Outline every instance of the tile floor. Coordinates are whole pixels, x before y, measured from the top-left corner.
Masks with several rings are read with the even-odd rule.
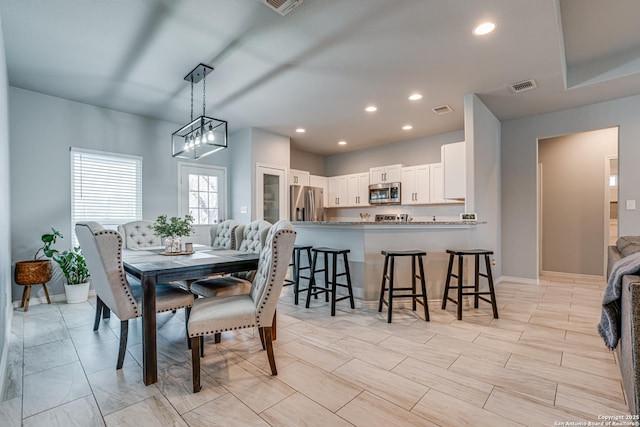
[[[431,321],[427,324],[406,308],[395,311],[392,325],[373,309],[340,309],[334,319],[328,315],[328,306],[316,303],[311,309],[293,305],[290,288],[285,288],[279,307],[275,351],[279,375],[271,378],[266,355],[254,330],[224,334],[220,345],[207,338],[202,366],[202,392],[191,394],[190,355],[186,347],[183,313],[159,315],[159,383],[146,387],[142,384],[140,321],[131,321],[128,352],[123,370],[115,371],[119,328],[117,319],[103,322],[98,332],[91,331],[95,300],[81,304],[31,305],[29,312],[14,311],[9,362],[9,375],[0,406],[0,426],[254,426],[438,426],[554,426],[554,422],[598,421],[598,415],[628,414],[616,359],[595,332],[604,284],[546,281],[542,286],[502,283],[497,286],[500,320],[492,319],[490,305],[481,303],[480,310],[465,310],[462,321],[456,321],[453,305],[443,312],[436,301],[431,302]]]

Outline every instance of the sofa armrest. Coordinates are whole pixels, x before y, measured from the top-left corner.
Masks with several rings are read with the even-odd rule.
[[[629,408],[632,414],[640,414],[640,395],[639,397],[640,366],[640,276],[634,275],[627,275],[623,277],[622,285],[620,331],[620,340],[616,349],[617,352],[624,389],[627,399]]]

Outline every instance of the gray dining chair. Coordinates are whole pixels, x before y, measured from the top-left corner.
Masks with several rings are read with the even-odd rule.
[[[212,225],[210,229],[211,242],[211,246],[215,248],[228,249],[236,249],[235,229],[241,224],[233,220],[225,220],[218,224]]]
[[[197,280],[191,283],[190,288],[193,293],[202,297],[233,295],[237,294],[248,293],[255,271],[234,273],[229,276],[208,278]],[[241,225],[234,227],[235,233],[235,239],[236,247],[231,247],[241,252],[260,254],[272,224],[266,221],[258,220],[245,225]]]
[[[141,286],[131,286],[124,271],[122,258],[123,240],[119,232],[103,228],[99,223],[94,222],[76,223],[75,231],[90,272],[92,283],[97,295],[97,313],[96,318],[98,322],[102,308],[107,308],[115,314],[121,321],[120,335],[120,344],[116,369],[121,369],[123,364],[126,351],[128,332],[128,320],[142,315],[141,296]],[[192,293],[169,284],[156,284],[156,312],[162,312],[185,308],[185,317],[188,322],[189,310],[195,299]],[[94,323],[94,330],[98,329]]]
[[[281,220],[271,227],[260,255],[257,271],[248,294],[199,298],[194,302],[187,325],[192,354],[192,376],[194,393],[200,391],[200,358],[203,354],[203,337],[208,334],[218,334],[222,332],[254,327],[258,328],[263,350],[266,350],[272,374],[277,376],[277,372],[272,342],[272,324],[295,242],[296,233],[289,221]]]
[[[163,245],[162,239],[156,235],[153,229],[154,221],[142,220],[136,220],[117,226],[117,231],[121,234],[123,241],[123,246],[128,249],[140,249],[152,247],[158,247]]]

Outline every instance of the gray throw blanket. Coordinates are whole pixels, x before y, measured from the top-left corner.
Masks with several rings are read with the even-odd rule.
[[[613,265],[604,294],[602,304],[602,311],[601,320],[597,328],[607,347],[611,350],[616,348],[619,338],[621,309],[622,279],[623,275],[631,275],[640,273],[640,252],[637,252],[621,259]]]

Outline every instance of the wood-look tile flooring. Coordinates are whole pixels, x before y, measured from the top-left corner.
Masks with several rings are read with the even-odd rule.
[[[395,310],[392,325],[374,309],[339,309],[336,317],[329,317],[329,307],[318,302],[310,309],[293,305],[290,287],[285,289],[279,305],[275,351],[279,375],[270,377],[267,359],[255,330],[224,334],[220,345],[207,338],[202,368],[202,392],[191,394],[190,354],[186,347],[183,313],[158,315],[159,383],[146,387],[142,384],[140,321],[131,321],[128,352],[123,370],[115,371],[119,328],[117,319],[103,322],[98,332],[91,331],[95,300],[81,304],[32,305],[27,314],[18,309],[14,312],[9,361],[9,373],[0,408],[0,426],[248,426],[464,426],[554,426],[554,422],[598,421],[598,416],[629,414],[614,353],[607,351],[596,330],[604,284],[547,281],[540,285],[501,283],[497,286],[500,319],[492,319],[490,305],[481,302],[480,309],[465,310],[462,321],[455,320],[454,305],[442,311],[437,301],[430,302],[431,322],[425,322],[408,309]]]

